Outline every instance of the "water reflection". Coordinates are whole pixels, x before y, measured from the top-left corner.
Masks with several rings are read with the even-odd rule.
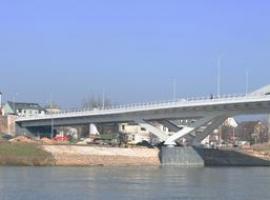
[[[108,199],[115,199],[119,200],[130,199],[151,199],[155,200],[164,199],[196,199],[200,200],[217,199],[221,200],[230,199],[241,200],[270,199],[270,192],[269,188],[270,182],[270,168],[182,168],[136,167],[121,167],[89,168],[62,168],[46,167],[42,168],[20,167],[0,167],[0,200],[17,200],[21,199],[32,200],[42,199],[51,200],[62,199],[66,200],[89,199],[93,200]]]

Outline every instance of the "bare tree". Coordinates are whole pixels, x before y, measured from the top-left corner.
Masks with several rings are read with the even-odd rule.
[[[84,109],[103,109],[111,106],[112,104],[110,99],[106,97],[103,98],[99,96],[95,97],[97,96],[93,96],[85,98],[82,100],[81,107]]]
[[[44,106],[45,109],[49,108],[54,109],[61,109],[61,106],[55,102],[53,101]]]

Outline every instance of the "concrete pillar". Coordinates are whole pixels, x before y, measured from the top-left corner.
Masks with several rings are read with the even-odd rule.
[[[90,138],[91,136],[95,136],[100,135],[100,134],[96,125],[92,123],[90,124],[89,125],[89,134]]]

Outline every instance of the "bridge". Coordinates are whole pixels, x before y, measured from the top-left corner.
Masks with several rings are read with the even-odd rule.
[[[123,105],[108,108],[92,110],[81,110],[70,112],[64,112],[56,114],[49,114],[41,116],[21,117],[16,120],[16,124],[17,132],[23,134],[35,134],[35,132],[52,127],[63,126],[68,126],[92,124],[115,123],[135,122],[136,123],[156,136],[168,146],[174,146],[177,140],[186,137],[192,137],[194,144],[199,143],[224,122],[227,118],[240,115],[259,114],[265,114],[270,113],[270,85],[249,94],[239,96],[231,95],[215,97],[197,98],[191,98],[162,102],[145,103],[141,104]],[[168,128],[171,131],[167,132],[161,130],[154,125],[158,123]],[[176,124],[176,120],[181,123]]]

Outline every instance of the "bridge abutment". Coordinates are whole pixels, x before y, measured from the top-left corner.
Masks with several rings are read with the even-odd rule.
[[[31,136],[40,137],[51,137],[51,127],[47,126],[41,127],[24,127],[17,123],[16,124],[16,135],[18,136],[25,135],[23,136],[28,136],[33,137]]]

